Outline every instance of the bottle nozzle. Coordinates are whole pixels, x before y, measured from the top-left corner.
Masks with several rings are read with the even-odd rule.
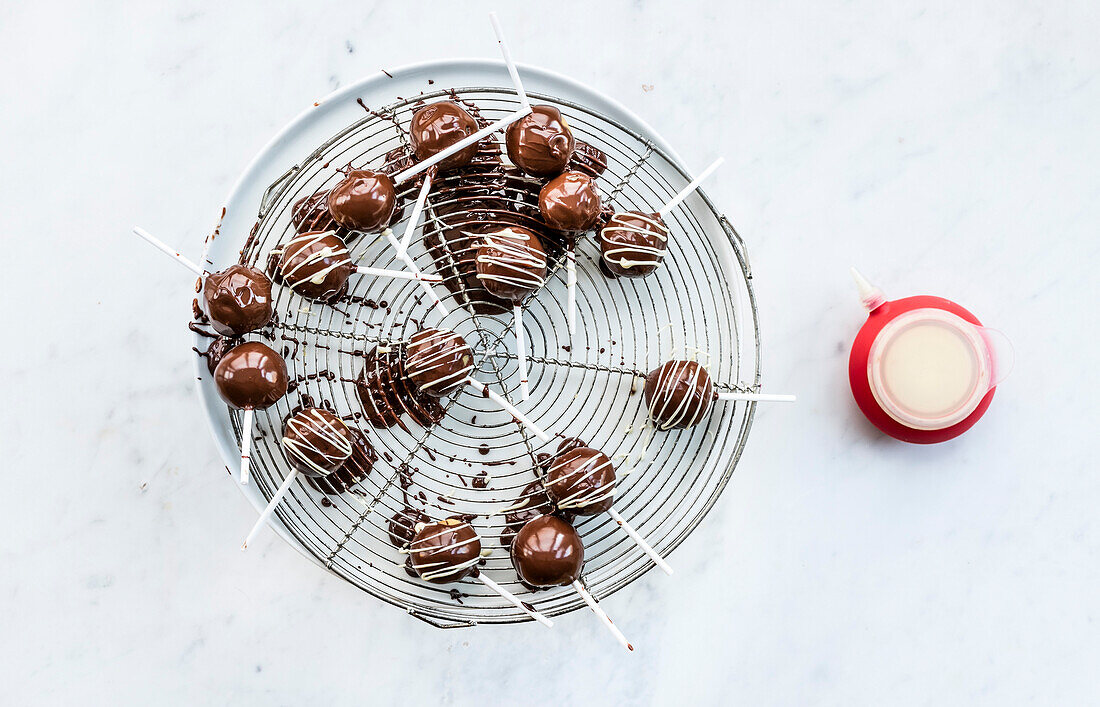
[[[886,302],[885,294],[877,287],[873,285],[853,266],[850,270],[852,276],[857,286],[860,297],[863,305],[868,312],[873,311]]]

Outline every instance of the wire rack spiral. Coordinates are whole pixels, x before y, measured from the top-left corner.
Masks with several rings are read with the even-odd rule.
[[[477,379],[507,397],[554,437],[577,437],[613,456],[621,481],[614,506],[660,553],[667,555],[696,527],[723,491],[745,444],[754,411],[752,403],[718,404],[704,423],[684,431],[658,432],[646,427],[641,376],[672,356],[700,356],[722,389],[748,391],[760,388],[757,313],[742,239],[700,191],[667,218],[672,234],[664,267],[644,279],[609,279],[598,269],[599,246],[590,236],[577,242],[577,334],[567,334],[563,253],[552,253],[549,283],[523,304],[532,398],[521,404],[511,312],[475,313],[466,279],[447,270],[447,253],[429,250],[423,242],[442,233],[464,206],[446,192],[447,173],[440,175],[444,187],[429,202],[422,228],[409,251],[422,272],[451,272],[448,282],[434,287],[451,313],[442,317],[417,283],[352,275],[348,294],[333,306],[305,300],[285,287],[275,287],[275,347],[285,355],[293,389],[282,401],[255,416],[252,476],[267,499],[290,471],[278,444],[284,418],[307,401],[327,405],[363,430],[378,455],[372,470],[343,493],[324,493],[315,485],[296,482],[277,509],[276,516],[306,551],[337,576],[439,628],[525,621],[530,618],[472,578],[453,585],[430,585],[408,574],[387,530],[392,517],[410,508],[435,519],[467,514],[490,553],[479,569],[545,614],[556,615],[585,606],[569,587],[533,592],[518,581],[500,539],[505,522],[499,511],[520,501],[524,489],[541,475],[536,456],[555,451],[558,438],[546,445],[471,388],[441,400],[446,414],[435,423],[405,416],[393,426],[371,426],[355,388],[370,348],[398,346],[422,325],[449,328],[463,335],[475,350]],[[337,184],[345,166],[379,168],[392,150],[404,146],[410,116],[423,101],[451,97],[475,106],[483,120],[496,120],[519,107],[515,92],[506,88],[468,87],[425,94],[370,112],[331,137],[267,188],[241,261],[265,268],[270,253],[294,233],[291,215],[296,201]],[[532,92],[531,99],[559,107],[577,138],[604,151],[608,168],[597,180],[606,206],[653,211],[691,179],[670,156],[643,135],[571,101]],[[587,547],[583,581],[595,597],[604,597],[634,581],[654,565],[604,513],[575,521]],[[402,270],[403,266],[385,239],[363,234],[348,244],[355,263]],[[398,188],[406,207],[392,231],[402,234],[419,185],[410,182]],[[505,194],[521,211],[524,189]],[[226,410],[237,436],[241,434],[239,414]]]

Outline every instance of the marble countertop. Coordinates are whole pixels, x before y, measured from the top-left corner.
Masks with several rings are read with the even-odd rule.
[[[511,704],[537,702],[624,704],[1082,704],[1100,700],[1093,672],[1100,657],[1100,476],[1089,440],[1096,437],[1100,191],[1100,9],[1095,3],[657,2],[562,3],[530,13],[501,4],[501,15],[518,59],[568,74],[626,104],[672,143],[690,166],[728,159],[707,190],[748,242],[760,307],[764,381],[774,391],[799,393],[797,405],[761,407],[738,471],[712,514],[673,555],[676,577],[651,573],[605,603],[639,649],[622,652],[587,611],[561,617],[554,632],[535,625],[439,632],[313,567],[270,533],[246,556],[237,547],[256,513],[230,485],[196,400],[189,359],[189,279],[128,233],[137,222],[196,253],[235,177],[275,131],[324,93],[384,67],[457,56],[496,56],[483,2],[425,14],[404,3],[142,3],[57,1],[0,7],[0,187],[7,319],[0,363],[8,395],[0,413],[6,486],[0,497],[0,683],[10,704]],[[910,447],[880,436],[860,416],[846,387],[846,349],[864,318],[846,270],[854,263],[891,295],[934,293],[957,300],[1014,339],[1017,363],[986,417],[961,439],[937,447]]]

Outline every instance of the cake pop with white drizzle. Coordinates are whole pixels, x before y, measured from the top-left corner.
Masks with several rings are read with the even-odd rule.
[[[329,302],[339,298],[346,292],[348,279],[354,273],[399,279],[439,282],[441,277],[416,272],[380,269],[355,265],[343,240],[333,231],[321,232],[311,232],[295,235],[281,248],[279,266],[283,281],[290,289],[306,298]]]
[[[667,249],[669,229],[659,214],[628,211],[615,213],[600,231],[599,239],[602,259],[608,270],[616,275],[631,278],[645,276],[655,271],[661,264]]]
[[[424,329],[415,333],[409,341],[405,363],[405,374],[420,392],[439,397],[458,389],[466,384],[466,380],[474,368],[473,354],[469,346],[462,337],[451,331],[436,329]]]
[[[688,360],[672,360],[664,363],[646,376],[643,392],[650,418],[658,429],[688,428],[702,422],[717,400],[732,401],[794,402],[796,396],[783,394],[771,394],[735,391],[719,392],[706,368],[696,361]]]
[[[490,294],[513,302],[514,323],[520,378],[521,396],[525,401],[529,395],[526,349],[520,302],[545,284],[547,272],[547,255],[538,237],[532,230],[517,226],[511,226],[486,235],[477,252],[476,261],[477,277]]]
[[[281,444],[285,456],[292,467],[253,526],[241,547],[245,551],[257,534],[266,523],[299,475],[316,478],[325,477],[335,472],[347,463],[355,451],[356,437],[343,421],[331,412],[320,408],[306,408],[292,416],[285,422]]]
[[[307,408],[290,417],[285,424],[281,445],[288,462],[298,471],[305,475],[317,477],[326,476],[343,466],[353,455],[355,439],[351,430],[341,419],[331,412],[322,408]]]

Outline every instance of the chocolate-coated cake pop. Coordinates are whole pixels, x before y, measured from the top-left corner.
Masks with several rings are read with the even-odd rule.
[[[271,321],[273,313],[271,294],[271,281],[261,270],[237,264],[207,276],[203,286],[203,307],[213,329],[224,336],[239,336],[259,328]]]
[[[616,488],[615,470],[609,457],[597,450],[586,447],[576,447],[556,456],[550,465],[545,482],[547,492],[559,509],[575,511],[578,515],[593,515],[607,510],[612,507]]]
[[[285,422],[281,443],[284,453],[291,466],[307,476],[325,476],[335,471],[349,460],[354,450],[354,438],[348,426],[332,412],[319,408],[307,408],[292,416]]]
[[[457,518],[452,518],[428,524],[418,530],[409,546],[413,568],[424,581],[441,584],[459,581],[474,570],[481,556],[480,540],[470,524]]]
[[[356,427],[347,426],[353,440],[353,450],[351,456],[338,468],[324,477],[318,477],[306,476],[306,482],[321,493],[332,496],[351,491],[353,487],[361,481],[369,474],[378,458],[377,453],[366,434]]]
[[[435,329],[425,329],[417,332],[411,337],[407,350],[405,369],[406,374],[420,392],[436,396],[442,396],[461,387],[474,368],[472,351],[463,338],[454,332]]]
[[[515,225],[484,236],[476,258],[477,278],[491,295],[517,303],[544,285],[547,272],[547,259],[545,251],[537,235],[531,230]]]
[[[577,171],[567,171],[549,181],[542,189],[539,196],[539,205],[541,214],[546,225],[558,231],[571,232],[584,232],[595,226],[599,220],[601,204],[600,196],[594,182],[589,176]]]
[[[348,279],[355,269],[345,244],[334,232],[312,232],[296,236],[283,247],[280,263],[284,283],[294,291],[307,298],[328,301],[335,299],[344,293]]]
[[[675,360],[666,362],[647,375],[644,390],[644,396],[650,416],[658,429],[685,428],[698,424],[710,409],[716,397],[715,387],[709,374],[703,366],[695,361]]]
[[[286,364],[279,354],[261,342],[246,342],[228,351],[217,365],[214,376],[217,389],[221,397],[231,406],[238,409],[265,409],[287,394],[288,380]]]
[[[575,582],[580,576],[584,561],[584,546],[579,534],[571,524],[560,518],[550,515],[543,515],[529,521],[520,529],[511,545],[511,561],[518,575],[526,584],[538,587],[564,586]]]
[[[389,225],[395,209],[397,200],[395,186],[389,175],[380,172],[365,169],[350,171],[345,178],[330,191],[327,200],[328,210],[334,220],[343,227],[354,230],[369,232],[378,231]]]
[[[574,151],[575,140],[565,119],[557,108],[547,105],[534,105],[531,113],[510,125],[506,132],[506,148],[510,160],[527,174],[537,177],[549,177],[561,173],[566,167]]]
[[[476,132],[479,128],[476,120],[459,105],[451,101],[442,101],[424,106],[415,112],[410,123],[410,142],[417,159],[423,161],[448,148]],[[478,144],[474,143],[438,163],[439,170],[453,169],[468,164],[478,152]]]
[[[615,275],[630,277],[640,277],[653,272],[661,263],[666,252],[669,230],[660,215],[629,211],[614,214],[600,232],[600,244],[603,263]]]

